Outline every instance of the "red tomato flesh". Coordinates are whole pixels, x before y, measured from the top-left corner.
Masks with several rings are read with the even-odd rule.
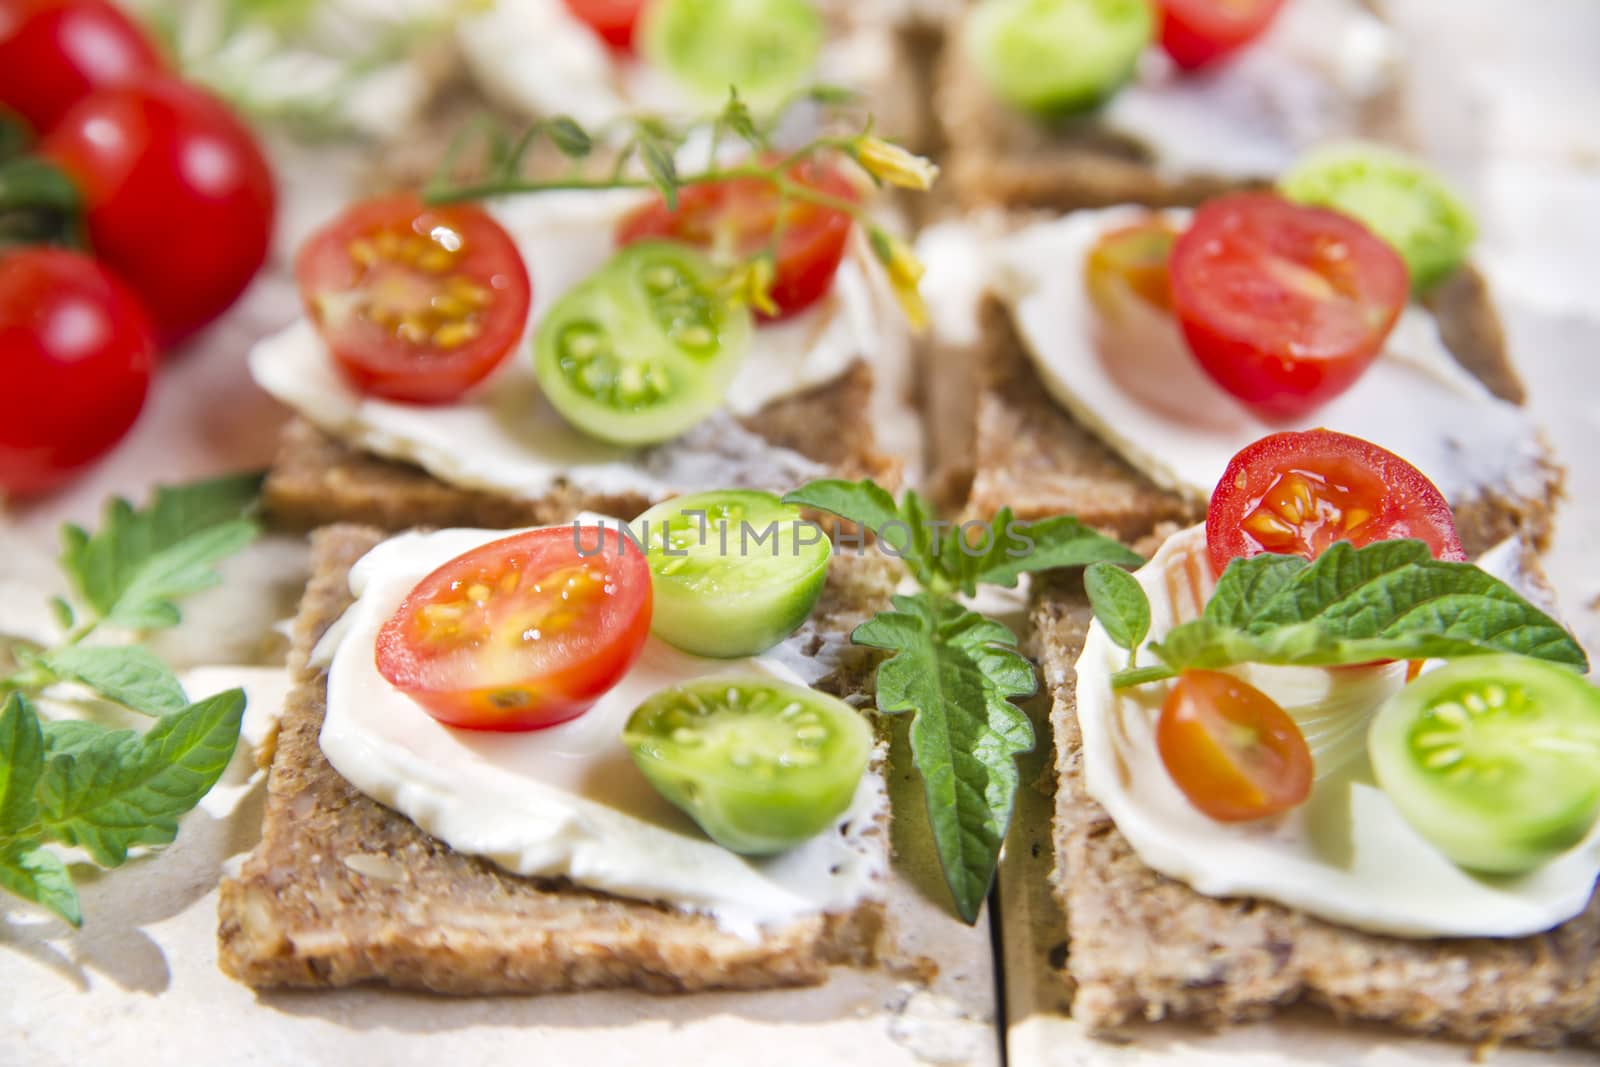
[[[486,544],[445,564],[420,581],[380,631],[376,644],[376,667],[388,681],[417,701],[431,716],[453,727],[490,731],[524,731],[558,724],[580,715],[619,681],[637,658],[649,633],[652,601],[650,576],[644,553],[617,530],[561,526],[526,532]]]
[[[0,105],[20,115],[37,133],[48,133],[73,105],[99,88],[121,84],[163,70],[164,64],[154,45],[124,13],[107,0],[0,0]]]
[[[778,310],[770,319],[782,319],[808,308],[825,294],[842,260],[853,220],[849,213],[813,203],[791,200],[781,211],[778,191],[771,183],[758,179],[738,179],[694,185],[679,189],[675,211],[659,197],[628,215],[619,226],[618,244],[625,245],[648,239],[678,240],[705,249],[714,256],[742,259],[757,254],[770,245],[780,221],[771,294]],[[855,201],[857,189],[838,169],[819,161],[806,161],[789,170],[789,178],[836,198]]]
[[[494,371],[522,337],[532,292],[526,268],[511,238],[483,209],[469,204],[427,207],[415,195],[406,194],[357,204],[311,237],[297,254],[296,273],[304,305],[346,377],[356,387],[372,396],[412,403],[449,403]]]
[[[1189,229],[1175,243],[1170,263],[1173,307],[1191,351],[1203,369],[1227,391],[1267,419],[1294,418],[1310,412],[1350,387],[1378,354],[1409,296],[1406,266],[1393,248],[1352,218],[1332,211],[1294,204],[1268,193],[1241,193],[1210,201],[1196,211]]]
[[[1206,670],[1185,670],[1170,689],[1157,723],[1156,743],[1163,762],[1178,787],[1196,808],[1215,820],[1229,822],[1252,820],[1281,813],[1306,801],[1314,779],[1313,757],[1296,723],[1269,696],[1229,674]]]
[[[591,28],[609,47],[620,52],[632,52],[634,34],[646,0],[563,0],[568,12]]]
[[[1435,558],[1458,561],[1466,559],[1449,505],[1437,488],[1414,466],[1390,452],[1360,438],[1323,429],[1272,434],[1243,449],[1230,462],[1211,497],[1206,523],[1208,555],[1215,573],[1220,574],[1232,559],[1268,552],[1314,558],[1336,541],[1348,541],[1358,547],[1386,539],[1415,538],[1425,541]]]
[[[124,285],[91,259],[73,252],[36,246],[0,255],[0,376],[5,381],[6,414],[0,421],[0,490],[21,495],[52,489],[110,449],[134,423],[143,405],[155,359],[155,341],[147,316]]]
[[[1186,70],[1198,69],[1230,54],[1262,34],[1278,14],[1285,0],[1160,0],[1161,16],[1160,39],[1163,48],[1178,66]]]
[[[136,83],[96,91],[66,113],[39,150],[71,177],[79,189],[87,235],[96,257],[126,281],[148,311],[164,344],[176,343],[215,318],[237,298],[265,260],[274,227],[275,191],[268,164],[247,128],[221,102],[197,88],[167,78],[147,78]]]

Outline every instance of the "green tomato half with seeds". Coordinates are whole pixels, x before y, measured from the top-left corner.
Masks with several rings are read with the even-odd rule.
[[[718,409],[748,350],[753,329],[749,308],[718,291],[721,274],[705,256],[688,247],[670,242],[643,242],[623,249],[599,271],[563,295],[547,313],[535,337],[535,373],[544,396],[569,423],[590,436],[621,445],[652,445],[679,436]]]
[[[762,856],[780,853],[832,828],[851,805],[873,750],[873,732],[863,716],[844,702],[822,693],[761,676],[706,678],[652,695],[631,715],[622,737],[639,769],[664,797],[688,814],[718,844],[740,854]]]
[[[783,503],[775,494],[752,490],[731,490],[695,494],[671,499],[643,513],[631,526],[646,551],[653,592],[652,633],[681,650],[700,656],[730,658],[756,655],[778,644],[806,620],[823,592],[831,556],[831,542],[820,528],[805,519],[800,509]]]
[[[1600,692],[1571,670],[1536,659],[1511,655],[1486,655],[1457,660],[1420,676],[1389,700],[1374,719],[1368,735],[1368,752],[1379,784],[1408,823],[1460,867],[1488,874],[1521,874],[1534,869],[1584,840],[1600,817]]]

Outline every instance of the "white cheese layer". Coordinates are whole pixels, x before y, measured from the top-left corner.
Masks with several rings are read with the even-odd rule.
[[[1210,896],[1246,896],[1273,900],[1345,926],[1402,937],[1522,936],[1554,927],[1585,909],[1600,871],[1600,835],[1525,877],[1480,878],[1458,868],[1409,826],[1374,781],[1365,753],[1366,725],[1387,691],[1397,688],[1404,671],[1388,686],[1370,684],[1373,671],[1399,668],[1241,668],[1236,672],[1281,703],[1302,725],[1318,762],[1318,778],[1307,803],[1276,818],[1247,823],[1217,823],[1194,808],[1171,780],[1155,744],[1155,723],[1170,682],[1113,692],[1109,678],[1127,659],[1096,621],[1090,627],[1077,668],[1077,709],[1086,786],[1145,864]],[[1152,602],[1152,640],[1197,614],[1212,586],[1202,525],[1172,536],[1136,576]],[[1343,701],[1343,712],[1306,714],[1305,697],[1318,691],[1348,695],[1365,687],[1365,696]],[[1316,741],[1337,732],[1356,738],[1331,755]],[[1495,552],[1496,558],[1516,558],[1517,552]]]
[[[1180,71],[1157,46],[1147,50],[1136,80],[1113,96],[1101,118],[1106,126],[1150,148],[1158,168],[1167,173],[1231,176],[1274,176],[1286,170],[1302,152],[1321,141],[1369,133],[1364,108],[1397,81],[1401,66],[1397,35],[1357,0],[1297,0],[1285,5],[1268,32],[1210,70]]]
[[[688,118],[715,111],[723,101],[700,99],[663,71],[638,57],[614,54],[586,24],[572,15],[561,0],[497,0],[488,10],[459,22],[456,34],[469,70],[484,92],[505,108],[535,117],[569,115],[585,126],[598,126],[629,115],[645,113]],[[848,34],[828,36],[819,54],[809,83],[840,85],[865,90],[879,84],[893,60],[891,29],[887,24],[872,23],[853,26]]]
[[[803,686],[826,670],[798,653],[804,635],[759,658],[717,661],[686,655],[651,637],[631,671],[584,715],[558,726],[522,733],[485,733],[447,728],[383,679],[375,667],[376,634],[419,580],[453,557],[514,532],[458,529],[396,537],[378,546],[351,569],[350,584],[358,599],[316,650],[320,661],[329,662],[326,717],[321,734],[322,750],[336,770],[364,793],[403,814],[458,851],[482,856],[519,875],[568,878],[589,888],[705,913],[742,936],[818,913],[847,910],[880,890],[886,850],[867,842],[887,803],[881,776],[868,773],[838,826],[776,857],[757,860],[739,856],[709,841],[688,817],[660,796],[634,765],[619,737],[629,716],[645,698],[664,688],[707,676],[756,674]]]
[[[514,239],[530,274],[533,296],[527,335],[490,379],[453,404],[429,406],[394,403],[365,396],[346,383],[315,328],[305,319],[254,346],[250,354],[250,373],[264,389],[325,430],[366,451],[416,464],[446,482],[521,498],[538,498],[563,481],[598,492],[637,493],[653,497],[716,487],[786,489],[823,472],[820,466],[743,428],[727,413],[717,413],[682,437],[647,450],[628,449],[597,441],[572,428],[541,396],[533,370],[532,337],[545,312],[561,296],[614,255],[617,220],[645,196],[635,191],[545,193],[494,202],[489,209]],[[749,353],[726,398],[727,412],[748,416],[775,400],[832,382],[858,358],[885,359],[905,348],[871,267],[864,239],[856,236],[829,292],[816,305],[787,320],[755,329]]]
[[[1157,484],[1199,501],[1207,500],[1233,454],[1271,431],[1321,426],[1371,440],[1414,463],[1455,504],[1489,491],[1543,497],[1542,446],[1535,423],[1523,410],[1493,396],[1448,354],[1432,316],[1416,305],[1406,308],[1380,355],[1352,388],[1312,413],[1290,423],[1266,423],[1211,380],[1194,359],[1172,317],[1151,312],[1130,316],[1114,327],[1105,323],[1090,301],[1083,281],[1086,256],[1100,235],[1138,219],[1144,209],[1125,207],[1070,215],[1023,228],[994,245],[991,285],[1008,305],[1045,388],[1072,416]]]

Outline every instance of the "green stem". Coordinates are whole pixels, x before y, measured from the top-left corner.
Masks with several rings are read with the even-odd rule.
[[[432,204],[447,204],[498,196],[528,194],[553,191],[600,191],[614,189],[654,189],[657,183],[646,178],[568,176],[563,178],[498,180],[469,185],[426,191],[425,200]],[[761,180],[772,184],[782,197],[812,203],[848,214],[858,220],[864,217],[860,205],[851,200],[826,193],[790,179],[781,170],[802,154],[794,153],[776,168],[748,166],[717,168],[678,178],[679,186],[701,185],[743,179]]]

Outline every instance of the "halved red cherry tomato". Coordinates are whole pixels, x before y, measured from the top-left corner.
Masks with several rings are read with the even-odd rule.
[[[305,307],[347,378],[358,388],[371,395],[405,402],[444,403],[453,401],[495,369],[521,338],[529,311],[532,289],[522,258],[506,231],[481,208],[468,204],[427,207],[412,193],[357,204],[309,238],[297,256],[296,273]]]
[[[5,414],[0,420],[0,491],[32,494],[53,488],[111,448],[128,430],[141,410],[157,353],[149,319],[125,286],[94,261],[75,252],[34,246],[0,255],[0,380],[4,380]]]
[[[661,197],[635,211],[622,221],[618,233],[619,245],[660,238],[682,241],[703,248],[714,257],[745,258],[768,246],[781,222],[771,294],[779,312],[770,318],[781,319],[807,308],[825,294],[843,257],[852,223],[849,213],[813,203],[790,200],[779,219],[779,194],[771,183],[757,179],[739,179],[688,186],[679,190],[676,210],[670,210]],[[854,200],[858,192],[844,174],[828,164],[812,160],[795,165],[788,177],[835,198]]]
[[[21,116],[36,132],[45,133],[52,129],[69,108],[98,88],[125,83],[142,75],[160,72],[165,66],[156,48],[127,15],[106,0],[0,0],[0,104]]]
[[[1181,69],[1198,69],[1227,55],[1259,36],[1275,18],[1285,0],[1161,0],[1161,45]]]
[[[1335,541],[1345,540],[1358,547],[1380,540],[1414,537],[1427,543],[1435,558],[1458,561],[1466,559],[1450,508],[1440,491],[1414,466],[1390,452],[1362,439],[1324,429],[1272,434],[1241,450],[1230,462],[1211,497],[1206,523],[1208,556],[1217,575],[1234,559],[1269,552],[1314,558]]]
[[[1087,288],[1091,299],[1102,314],[1113,316],[1119,314],[1129,295],[1164,312],[1171,310],[1171,289],[1168,265],[1177,230],[1160,215],[1153,215],[1104,234],[1089,251],[1085,267]]]
[[[222,102],[195,87],[167,78],[149,78],[92,93],[68,111],[41,145],[39,153],[59,166],[78,186],[87,236],[95,254],[133,289],[152,318],[161,342],[172,345],[213,319],[234,302],[264,262],[273,231],[275,194],[271,170],[250,132]]]
[[[616,528],[558,526],[525,532],[486,544],[446,563],[421,581],[380,631],[375,647],[378,672],[440,721],[460,728],[495,731],[522,731],[554,725],[580,715],[618,682],[638,657],[648,635],[651,616],[651,580],[644,553]]]
[[[1281,813],[1306,800],[1314,779],[1314,760],[1296,723],[1270,697],[1234,676],[1211,670],[1185,670],[1170,689],[1157,723],[1156,743],[1163,762],[1178,787],[1196,808],[1215,820],[1229,822],[1252,820]]]
[[[1195,212],[1190,228],[1176,241],[1170,263],[1174,311],[1196,360],[1225,390],[1268,418],[1296,417],[1311,411],[1351,386],[1376,356],[1409,297],[1406,266],[1394,249],[1352,218],[1329,210],[1296,205],[1268,193],[1241,193],[1209,201]]]
[[[587,25],[613,49],[624,52],[632,52],[635,30],[647,0],[564,0],[566,8],[573,16]]]

